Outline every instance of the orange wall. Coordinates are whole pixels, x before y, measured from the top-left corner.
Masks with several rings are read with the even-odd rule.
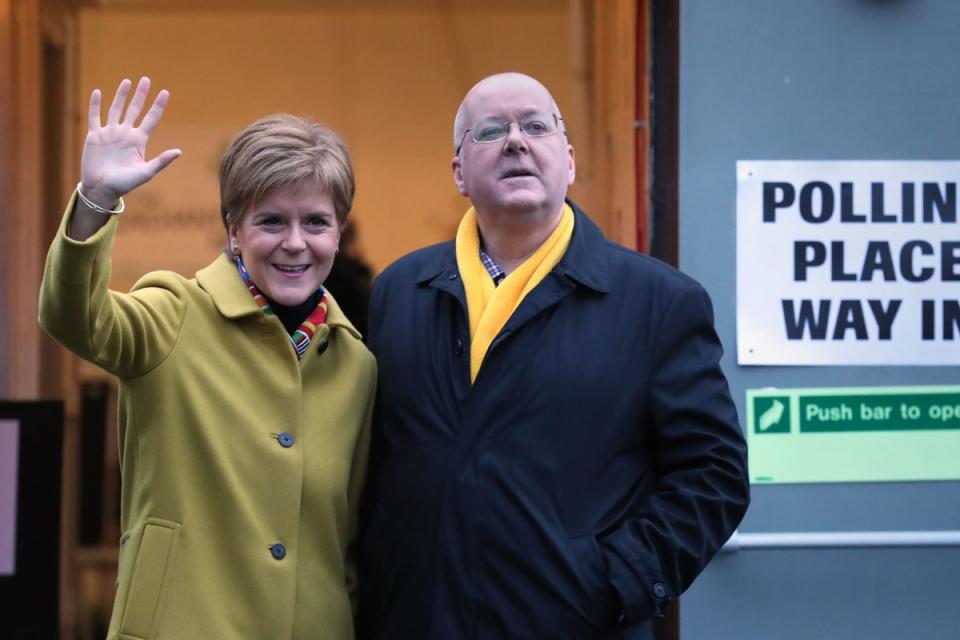
[[[254,119],[279,110],[318,119],[338,131],[352,148],[359,189],[353,213],[363,251],[376,270],[415,248],[451,237],[467,203],[454,189],[449,167],[452,150],[452,118],[462,96],[480,77],[502,70],[520,70],[540,78],[555,94],[571,131],[587,129],[567,106],[575,89],[567,45],[571,30],[567,2],[534,12],[504,8],[440,13],[426,10],[226,12],[89,9],[81,13],[79,104],[85,105],[89,91],[98,86],[111,96],[120,78],[145,74],[172,93],[166,116],[152,138],[148,155],[177,145],[185,154],[155,180],[131,194],[114,254],[114,287],[126,288],[149,269],[168,268],[188,275],[209,262],[222,245],[216,173],[220,155],[231,136]]]

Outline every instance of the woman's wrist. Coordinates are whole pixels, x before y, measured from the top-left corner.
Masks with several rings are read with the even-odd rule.
[[[82,181],[77,184],[78,199],[90,209],[93,211],[104,214],[121,214],[125,206],[121,195],[114,194],[95,187],[86,187]]]
[[[112,209],[105,212],[103,207],[92,208],[79,197],[74,200],[73,210],[69,214],[69,219],[65,234],[73,240],[83,242],[93,235],[108,222],[115,213]]]

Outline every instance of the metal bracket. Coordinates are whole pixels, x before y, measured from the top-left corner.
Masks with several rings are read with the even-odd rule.
[[[960,531],[942,530],[944,531],[873,531],[742,533],[737,530],[719,551],[726,553],[733,553],[742,550],[783,549],[850,548],[904,548],[927,547],[960,547]]]

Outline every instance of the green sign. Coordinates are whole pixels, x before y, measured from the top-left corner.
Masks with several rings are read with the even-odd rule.
[[[960,386],[921,387],[818,388],[804,389],[756,389],[747,391],[747,423],[751,482],[757,483],[865,482],[870,481],[960,480]]]
[[[791,433],[791,413],[789,409],[791,400],[789,396],[774,396],[758,396],[753,398],[753,414],[757,416],[755,429],[757,433],[771,434],[776,433]]]

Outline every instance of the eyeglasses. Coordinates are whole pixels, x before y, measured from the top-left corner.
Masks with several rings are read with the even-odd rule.
[[[505,139],[509,133],[510,125],[515,123],[496,119],[488,119],[482,121],[473,128],[465,130],[456,149],[456,155],[459,155],[467,134],[470,133],[474,143],[488,143],[495,142]],[[560,125],[563,119],[554,114],[537,114],[527,119],[515,122],[522,133],[528,137],[542,137],[551,135],[561,130]]]

